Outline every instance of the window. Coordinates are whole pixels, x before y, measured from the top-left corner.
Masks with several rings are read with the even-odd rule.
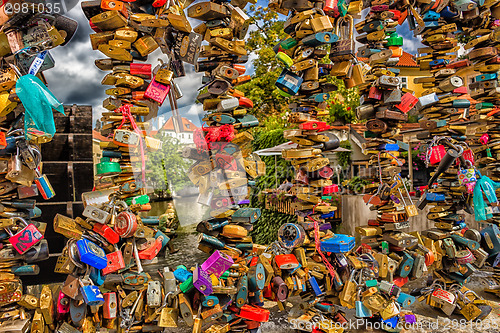
[[[408,88],[407,79],[407,77],[400,77],[401,81],[400,88]]]
[[[185,124],[186,128],[186,129],[190,129],[190,124],[188,123]]]

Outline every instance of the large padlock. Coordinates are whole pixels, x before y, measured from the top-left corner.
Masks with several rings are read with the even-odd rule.
[[[339,39],[337,42],[331,44],[331,48],[329,56],[333,62],[349,60],[354,57],[354,52],[355,48],[354,43],[354,28],[353,19],[351,15],[347,14],[345,17],[341,17],[337,19],[336,30],[336,34]]]

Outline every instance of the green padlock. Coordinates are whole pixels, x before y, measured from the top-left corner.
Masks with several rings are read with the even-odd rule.
[[[293,64],[293,60],[286,54],[282,52],[278,52],[276,55],[276,57],[277,61],[287,68],[291,67]]]
[[[96,171],[97,175],[101,175],[101,176],[105,175],[109,175],[122,172],[121,171],[120,163],[116,162],[111,162],[110,158],[108,157],[102,157],[100,161],[101,162],[96,165]]]
[[[280,43],[281,48],[285,50],[287,50],[291,49],[297,45],[298,43],[299,42],[295,39],[291,38],[288,38],[284,40]]]
[[[179,285],[179,289],[184,293],[188,292],[194,287],[193,284],[193,278],[191,275],[188,279]]]
[[[137,196],[131,197],[125,199],[126,204],[130,206],[130,205],[134,205],[138,204],[143,205],[149,203],[150,199],[148,195],[141,195]]]
[[[392,32],[387,40],[387,46],[402,46],[403,44],[403,37],[400,36],[396,33],[398,32]]]

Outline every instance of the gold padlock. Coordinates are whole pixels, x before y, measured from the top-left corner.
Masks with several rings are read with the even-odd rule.
[[[39,304],[41,313],[42,313],[44,320],[47,325],[51,325],[53,323],[54,319],[54,304],[53,299],[52,292],[49,285],[44,285],[41,292],[40,297]]]

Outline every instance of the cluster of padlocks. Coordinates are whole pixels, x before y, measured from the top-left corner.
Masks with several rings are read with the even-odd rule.
[[[322,203],[321,196],[330,194],[337,190],[331,179],[334,173],[329,165],[330,161],[322,153],[339,147],[339,140],[334,134],[326,132],[331,126],[317,118],[329,113],[326,109],[331,92],[338,89],[335,85],[326,81],[331,65],[318,62],[328,54],[324,46],[329,45],[333,47],[338,40],[333,24],[320,8],[296,8],[296,12],[290,15],[285,22],[284,30],[289,36],[274,46],[276,58],[284,67],[276,83],[282,95],[293,96],[288,106],[290,110],[288,121],[294,124],[298,124],[298,129],[285,130],[284,134],[285,138],[297,144],[297,148],[282,150],[282,157],[290,161],[295,170],[293,185],[289,190],[298,200],[293,203],[293,209],[302,220],[310,214],[311,209],[320,214],[316,218],[326,218],[334,214],[335,207]],[[279,7],[275,4],[274,8],[280,8],[283,12],[288,13],[292,7],[284,6]]]
[[[77,28],[77,22],[70,18],[53,12],[43,4],[35,8],[22,7],[18,2],[17,6],[9,5],[9,15],[0,15],[0,23],[2,27],[0,35],[0,125],[2,129],[0,136],[0,167],[1,171],[0,200],[0,238],[2,242],[0,246],[0,311],[2,318],[25,332],[31,323],[23,302],[25,299],[24,290],[20,277],[40,274],[40,262],[49,258],[49,245],[44,236],[48,223],[35,221],[41,217],[41,210],[36,205],[36,199],[39,194],[46,200],[53,198],[55,193],[47,177],[43,174],[41,148],[42,144],[51,141],[55,132],[55,125],[52,108],[64,114],[63,106],[47,88],[43,72],[54,67],[55,63],[50,53],[53,48],[66,45],[71,39]]]
[[[200,2],[188,8],[188,16],[204,22],[194,28],[200,39],[207,41],[209,45],[202,45],[195,71],[205,73],[197,100],[202,103],[205,114],[203,120],[206,125],[194,132],[195,147],[186,147],[183,151],[183,156],[197,161],[189,168],[188,174],[192,182],[198,187],[200,194],[198,202],[210,207],[211,216],[223,218],[228,216],[227,212],[232,207],[237,205],[248,197],[248,184],[247,175],[252,178],[265,174],[265,165],[257,155],[252,155],[250,144],[254,137],[247,130],[260,124],[256,117],[247,112],[253,106],[253,102],[237,89],[237,86],[249,81],[251,76],[245,74],[246,69],[244,65],[248,60],[247,52],[243,44],[251,20],[243,10],[247,1],[236,4],[212,2]],[[205,228],[198,231],[204,232]]]
[[[272,300],[284,312],[290,296],[301,296],[287,320],[301,329],[317,332],[341,332],[348,319],[340,306],[355,310],[355,317],[380,322],[384,330],[398,333],[402,324],[415,324],[416,318],[410,309],[417,298],[449,315],[460,314],[468,320],[483,320],[492,310],[490,305],[464,285],[478,269],[494,269],[500,262],[500,231],[495,224],[485,224],[480,231],[465,227],[465,213],[474,214],[477,221],[495,222],[500,214],[497,197],[497,113],[498,29],[493,21],[500,12],[493,4],[468,1],[411,4],[407,2],[385,3],[280,0],[269,3],[271,9],[288,16],[283,29],[289,36],[274,46],[277,60],[284,67],[275,85],[290,99],[288,120],[299,128],[285,131],[284,135],[298,147],[283,151],[283,157],[291,161],[296,173],[289,192],[296,197],[291,206],[299,221],[281,226],[276,241],[268,246],[255,244],[249,234],[262,213],[256,208],[244,207],[252,179],[265,173],[265,165],[251,152],[249,127],[258,126],[258,120],[248,112],[254,105],[236,86],[250,80],[243,65],[249,59],[243,43],[250,21],[243,9],[247,1],[183,3],[160,1],[127,2],[103,0],[82,2],[82,9],[96,33],[90,36],[92,47],[110,58],[97,60],[95,65],[108,73],[101,84],[115,86],[107,90],[100,134],[113,139],[100,145],[104,155],[96,167],[96,191],[83,193],[84,219],[55,215],[53,230],[69,238],[54,271],[68,276],[62,286],[41,285],[37,293],[25,293],[18,277],[38,273],[37,262],[48,258],[48,244],[43,238],[45,223],[30,221],[40,215],[32,198],[39,191],[46,200],[54,194],[41,171],[40,144],[49,141],[54,131],[47,109],[39,106],[44,97],[55,110],[61,106],[44,86],[41,72],[54,66],[47,49],[69,42],[77,24],[67,17],[35,11],[15,13],[3,22],[0,51],[3,58],[0,89],[1,115],[6,132],[0,135],[0,155],[4,156],[0,220],[3,236],[0,280],[1,332],[93,332],[102,328],[120,331],[152,332],[182,326],[181,319],[194,333],[255,332],[271,316],[263,301]],[[195,160],[187,174],[200,191],[199,202],[210,207],[210,218],[198,223],[199,249],[210,256],[193,267],[163,267],[158,276],[143,271],[169,243],[168,231],[155,226],[159,219],[139,217],[139,212],[149,210],[145,173],[146,151],[160,149],[162,142],[146,135],[147,123],[168,96],[173,110],[182,94],[173,80],[184,75],[183,61],[196,66],[196,71],[205,73],[197,100],[203,104],[205,126],[195,132],[195,147],[184,148],[183,157]],[[334,173],[324,152],[338,148],[339,140],[319,118],[328,114],[326,102],[337,88],[328,77],[341,78],[347,88],[358,87],[361,97],[357,119],[366,120],[364,151],[370,158],[365,178],[371,182],[363,199],[378,216],[355,230],[363,238],[357,247],[352,236],[333,233],[327,220],[336,210],[323,199],[337,190],[331,179]],[[435,169],[418,205],[414,205],[400,172],[404,161],[399,154],[407,147],[398,138],[411,110],[419,113],[422,130],[416,137],[428,144],[426,163]],[[427,47],[419,49],[418,66],[432,75],[415,79],[425,90],[420,98],[401,86],[396,65],[403,53],[396,26],[406,21]],[[427,218],[435,222],[435,228],[413,233],[409,218],[418,215],[418,210],[428,209]],[[458,44],[454,35],[461,30],[474,37],[464,48],[472,49],[466,60],[457,60]],[[403,293],[402,286],[429,273],[433,278],[427,287]],[[155,69],[144,61],[159,47],[169,58]],[[460,75],[470,66],[480,73],[468,87]],[[487,291],[499,293],[500,281],[489,277]],[[192,30],[184,12],[185,8],[189,17],[204,21]],[[362,9],[369,9],[364,21],[354,24]],[[477,101],[473,112],[466,92]],[[355,39],[364,46],[355,51]],[[468,124],[456,122],[470,117]],[[322,63],[327,56],[332,63]]]

